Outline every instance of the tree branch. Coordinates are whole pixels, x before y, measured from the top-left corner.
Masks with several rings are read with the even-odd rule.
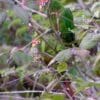
[[[34,9],[32,9],[24,5],[24,4],[17,0],[14,1],[16,2],[26,10],[31,12],[34,13],[38,14],[43,17],[47,18],[47,15],[38,11],[37,11]]]

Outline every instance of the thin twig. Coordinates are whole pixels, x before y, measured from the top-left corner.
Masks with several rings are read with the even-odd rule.
[[[35,38],[35,40],[37,40],[47,34],[50,30],[51,29],[47,29],[46,31]],[[30,42],[21,49],[22,50],[26,49],[26,48],[32,44],[32,41]]]
[[[82,1],[84,0],[77,0],[77,1],[82,8],[85,9],[87,8],[84,2]]]
[[[46,18],[47,18],[47,15],[38,11],[37,11],[34,9],[32,9],[24,5],[22,5],[22,3],[20,1],[16,0],[15,1],[26,10],[31,12],[34,13],[38,14]]]
[[[60,78],[56,79],[55,79],[51,82],[50,82],[46,88],[46,92],[48,92],[52,91],[55,86],[64,78],[66,74],[62,75]]]
[[[69,98],[70,100],[74,100],[73,99],[70,95],[66,90],[64,86],[61,84],[61,86],[64,92]]]
[[[12,91],[8,92],[10,91],[6,92],[0,92],[0,95],[9,94],[17,94],[30,93],[42,93],[43,91],[36,90],[32,90],[30,91]],[[64,93],[58,92],[54,92],[50,91],[49,93],[61,95],[64,95]]]
[[[11,85],[14,83],[16,83],[20,81],[20,78],[17,78],[17,79],[7,82],[1,85],[0,88],[3,88],[8,85],[10,86]],[[29,75],[27,76],[26,76],[22,79],[25,80],[24,84],[30,82],[31,86],[32,85],[36,82],[32,80],[29,76],[31,76],[33,75]],[[45,86],[37,82],[36,84],[37,86],[42,88],[45,89]]]
[[[2,97],[2,100],[5,100],[3,99],[8,100],[25,100],[25,98],[18,96],[14,95],[16,96],[6,95],[0,95],[0,100]]]

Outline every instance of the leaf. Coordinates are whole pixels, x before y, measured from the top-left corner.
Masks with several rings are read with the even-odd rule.
[[[76,93],[78,93],[91,87],[95,87],[94,86],[98,88],[100,88],[100,83],[95,82],[91,82],[81,81],[82,82],[78,82],[77,85],[78,85]]]
[[[11,17],[16,18],[15,14],[13,10],[8,9],[7,14],[10,18]]]
[[[26,24],[28,24],[29,20],[29,13],[21,7],[17,5],[16,4],[13,8],[13,10],[17,17],[18,17]]]
[[[23,83],[23,80],[25,76],[26,71],[24,66],[21,66],[17,68],[16,71],[19,77],[21,83],[22,81]]]
[[[65,50],[64,50],[60,52],[52,59],[48,65],[49,66],[56,62],[57,60],[57,62],[61,62],[68,61],[72,56],[71,49],[67,49]]]
[[[16,27],[17,26],[21,26],[21,24],[22,24],[20,19],[16,19],[14,20],[8,25],[8,29],[9,29],[13,26]]]
[[[41,98],[41,100],[65,100],[65,99],[64,95],[59,95],[55,94],[45,93]]]
[[[0,53],[0,70],[3,69],[4,69],[8,67],[7,64],[8,54],[6,54]]]
[[[73,55],[77,56],[83,59],[87,59],[85,58],[89,57],[90,52],[87,50],[79,48],[72,48],[72,51]]]
[[[62,63],[59,63],[57,67],[57,71],[60,73],[66,71],[66,70],[68,66],[65,62],[60,62]]]
[[[95,2],[91,8],[91,12],[93,13],[94,17],[99,18],[100,18],[100,2]]]
[[[100,76],[100,53],[96,58],[96,59],[93,66],[94,67],[93,70],[94,74],[97,74],[95,75]]]
[[[64,49],[64,45],[60,44],[59,43],[56,47],[56,50],[59,51],[63,50]]]
[[[90,87],[94,86],[98,88],[100,88],[100,81],[96,82],[88,82],[88,86]]]
[[[23,36],[23,33],[24,35],[27,31],[28,33],[28,27],[27,26],[24,26],[20,27],[18,30],[17,28],[16,35],[17,36]]]
[[[84,37],[86,34],[86,32],[76,32],[75,37],[76,35],[76,40],[81,41]]]
[[[85,89],[89,88],[88,85],[88,83],[82,79],[78,77],[77,77],[76,81],[77,87],[76,94],[80,92],[85,90]]]
[[[97,44],[100,40],[100,34],[92,34],[90,33],[86,35],[83,39],[80,44],[80,47],[84,49],[90,49],[96,46]]]
[[[0,12],[0,25],[2,25],[5,20],[6,20],[7,16],[6,12],[2,12],[1,14]]]
[[[21,51],[18,51],[14,53],[12,57],[13,59],[16,63],[17,64],[21,66],[21,65],[30,64],[32,61],[32,57],[28,55]]]
[[[69,72],[74,78],[77,74],[77,69],[74,67],[73,67],[69,69]]]
[[[43,40],[41,43],[41,51],[44,52],[45,52],[46,46],[45,42]]]
[[[38,9],[38,5],[37,0],[27,0],[26,3],[27,3],[27,7],[31,8],[32,9]]]

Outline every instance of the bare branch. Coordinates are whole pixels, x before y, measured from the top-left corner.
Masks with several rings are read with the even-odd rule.
[[[34,9],[32,9],[22,4],[20,1],[16,0],[15,1],[26,10],[31,12],[34,13],[41,15],[43,17],[47,18],[47,15],[38,11],[37,11]]]

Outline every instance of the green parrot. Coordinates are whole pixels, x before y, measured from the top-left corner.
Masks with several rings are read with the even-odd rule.
[[[73,16],[71,10],[68,8],[64,8],[64,6],[59,2],[61,1],[55,0],[50,0],[48,10],[47,11],[51,27],[52,28],[54,32],[56,37],[60,37],[63,41],[69,43],[75,40],[75,34],[71,31],[75,26],[74,25]]]
[[[60,13],[63,7],[59,1],[57,0],[50,0],[49,5],[47,12],[48,14],[49,20],[51,27],[55,33],[54,35],[59,38],[60,34],[59,27],[59,23]]]

